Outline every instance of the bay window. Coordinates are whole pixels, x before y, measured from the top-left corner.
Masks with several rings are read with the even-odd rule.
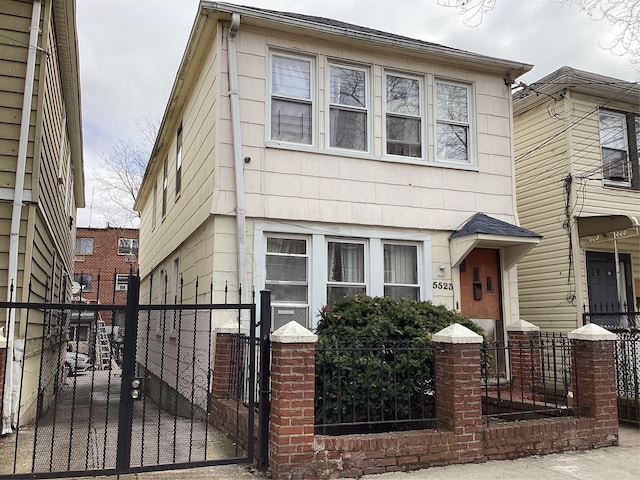
[[[312,90],[312,62],[308,58],[277,54],[271,54],[271,74],[270,78],[271,104],[270,118],[271,126],[271,139],[295,143],[312,144],[313,113]]]
[[[435,87],[436,147],[436,157],[438,161],[442,161],[471,164],[471,151],[470,146],[471,135],[470,86],[451,82],[437,81]]]
[[[386,154],[412,157],[422,157],[422,107],[421,82],[416,78],[387,74],[386,79]]]
[[[330,148],[342,148],[363,151],[368,150],[368,114],[367,71],[363,69],[335,65],[331,65],[329,69],[329,88]]]

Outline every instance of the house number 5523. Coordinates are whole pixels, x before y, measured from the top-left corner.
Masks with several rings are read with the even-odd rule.
[[[453,290],[453,285],[452,283],[444,282],[433,282],[433,289]]]

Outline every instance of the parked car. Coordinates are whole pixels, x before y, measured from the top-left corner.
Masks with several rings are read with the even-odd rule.
[[[77,352],[66,352],[64,368],[65,367],[68,376],[73,376],[79,373],[93,368],[93,365],[89,356],[85,354]]]

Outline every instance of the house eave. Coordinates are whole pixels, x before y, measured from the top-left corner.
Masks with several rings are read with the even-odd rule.
[[[512,267],[540,242],[541,237],[525,237],[485,234],[478,233],[450,239],[450,249],[451,263],[452,267],[458,267],[471,251],[476,248],[488,248],[501,249],[503,252],[503,262],[504,268],[508,270]]]

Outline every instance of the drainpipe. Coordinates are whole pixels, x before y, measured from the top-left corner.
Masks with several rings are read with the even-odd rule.
[[[232,136],[235,169],[236,215],[237,257],[237,266],[239,287],[243,289],[240,300],[242,304],[248,297],[248,288],[246,262],[246,231],[243,166],[240,119],[236,43],[236,36],[240,23],[240,15],[233,12],[228,37],[228,62],[229,92],[231,112]]]
[[[13,293],[17,293],[17,281],[19,240],[21,213],[23,203],[24,181],[27,159],[27,152],[36,61],[36,55],[38,48],[38,40],[41,6],[41,0],[34,0],[32,12],[23,102],[15,182],[9,246],[7,293],[7,301],[17,300],[12,298],[12,285],[14,286]],[[19,401],[19,391],[14,397],[13,392],[19,386],[14,384],[13,366],[14,358],[15,310],[12,316],[7,308],[7,349],[5,386],[3,400],[2,435],[11,433],[13,427],[17,427],[16,419]]]

